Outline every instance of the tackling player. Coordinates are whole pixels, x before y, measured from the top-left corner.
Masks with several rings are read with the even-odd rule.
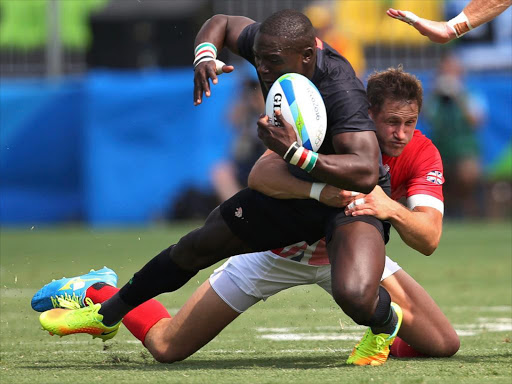
[[[212,274],[209,280],[202,284],[173,319],[156,300],[151,300],[135,309],[124,318],[124,324],[148,349],[158,361],[169,363],[185,359],[206,344],[243,312],[259,301],[293,286],[308,284],[316,284],[331,293],[331,271],[324,240],[309,246],[304,242],[276,250],[232,257]],[[407,198],[407,208],[389,198],[378,189],[366,196],[356,196],[366,202],[349,210],[353,214],[373,214],[391,220],[402,238],[413,248],[425,254],[433,253],[438,244],[442,227],[443,198],[442,193],[442,165],[439,153],[431,142],[415,128],[422,101],[421,83],[414,77],[398,68],[373,74],[368,80],[368,93],[371,106],[370,112],[376,124],[379,143],[384,155],[384,161],[390,168],[394,199]],[[399,336],[392,345],[391,352],[396,356],[417,356],[418,352],[428,356],[451,356],[459,349],[459,339],[448,320],[425,290],[394,262],[387,258],[381,284],[388,290],[393,300],[403,308],[404,316]],[[310,198],[312,183],[295,181],[286,170],[285,163],[277,156],[269,155],[259,160],[250,177],[251,186],[280,198]],[[71,280],[67,279],[49,284],[36,294],[33,301],[34,308],[40,311],[51,308],[56,296],[63,293],[59,289]],[[321,202],[336,206],[345,206],[353,198],[350,193],[331,186],[323,186],[314,193]],[[94,302],[102,302],[117,292],[117,288],[90,282],[81,292]],[[83,297],[78,304],[83,305]]]

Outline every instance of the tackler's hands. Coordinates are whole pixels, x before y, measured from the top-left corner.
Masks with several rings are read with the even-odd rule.
[[[412,26],[421,34],[427,37],[432,41],[436,43],[445,43],[457,38],[454,30],[449,27],[448,22],[444,21],[439,22],[421,18],[409,11],[397,10],[390,8],[386,12],[388,16],[406,23]]]
[[[297,140],[296,134],[291,124],[288,123],[283,117],[280,110],[275,111],[275,115],[277,126],[271,123],[267,115],[261,115],[257,123],[258,127],[258,136],[268,148],[282,157],[283,157],[290,146],[292,144]]]
[[[203,93],[206,97],[210,97],[211,93],[210,84],[210,79],[213,84],[218,84],[218,75],[225,73],[229,73],[234,70],[234,66],[228,65],[219,60],[211,60],[207,61],[204,61],[200,63],[194,68],[194,106],[200,105],[202,101]]]
[[[339,190],[339,195],[340,207],[343,207],[348,205],[355,200],[356,196],[359,198],[366,196],[365,194],[362,194],[358,192],[346,190]]]
[[[328,206],[340,208],[345,206],[349,203],[352,198],[350,196],[350,191],[346,191],[330,185],[325,185],[320,194],[320,202]]]
[[[373,216],[381,220],[388,220],[393,214],[397,203],[389,197],[386,194],[381,187],[377,185],[369,195],[360,194],[355,197],[354,201],[349,204],[345,210],[346,216],[355,216],[368,215]]]

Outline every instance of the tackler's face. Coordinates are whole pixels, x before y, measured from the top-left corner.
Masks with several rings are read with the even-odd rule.
[[[269,90],[273,83],[282,75],[288,73],[298,73],[306,76],[305,67],[303,60],[304,57],[302,53],[292,47],[289,41],[285,38],[272,36],[265,34],[257,33],[253,47],[253,51],[255,58],[255,63],[257,71],[266,89]]]
[[[369,110],[370,115],[376,126],[378,142],[382,152],[389,156],[396,157],[400,155],[412,138],[417,122],[419,113],[418,106],[416,101],[402,100],[385,100],[379,112]]]

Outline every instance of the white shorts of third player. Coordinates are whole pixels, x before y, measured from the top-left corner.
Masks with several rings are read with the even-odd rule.
[[[236,256],[229,259],[212,273],[209,279],[211,285],[215,292],[234,310],[241,313],[261,300],[265,300],[276,293],[295,286],[302,285],[316,284],[332,295],[331,286],[331,265],[316,266],[297,262],[279,256],[270,251],[264,251]],[[385,266],[381,281],[401,269],[399,265],[386,256]]]

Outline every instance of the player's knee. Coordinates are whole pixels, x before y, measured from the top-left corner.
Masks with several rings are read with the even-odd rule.
[[[180,240],[173,248],[171,252],[171,259],[180,267],[187,270],[198,270],[194,267],[196,266],[198,257],[196,248],[195,243],[193,239],[193,232],[180,239]]]
[[[444,352],[446,357],[450,357],[456,354],[460,348],[460,340],[458,336],[455,336],[455,337],[448,341]]]
[[[171,258],[177,265],[186,270],[197,271],[206,268],[231,255],[245,252],[230,252],[231,250],[226,248],[226,242],[220,239],[230,238],[225,234],[228,229],[224,222],[217,208],[211,213],[204,226],[193,231],[181,238],[179,242],[176,244],[171,253]]]
[[[372,289],[364,284],[346,284],[336,287],[332,286],[333,297],[336,302],[344,312],[354,320],[357,324],[366,324],[371,316],[375,305],[376,293],[375,289]]]
[[[456,354],[458,351],[460,347],[460,339],[456,333],[454,330],[451,334],[444,337],[442,345],[436,357],[450,357]]]
[[[159,347],[153,348],[150,351],[155,360],[160,363],[169,364],[179,361],[183,360],[190,356],[190,354],[187,354],[182,351],[177,350],[168,346],[163,346]]]
[[[200,237],[196,232],[200,230],[195,230],[182,238],[174,247],[171,253],[171,259],[180,267],[186,270],[193,271],[198,271],[213,264],[213,263],[217,261],[214,257],[215,254],[213,250],[209,251],[200,245],[202,244]]]

